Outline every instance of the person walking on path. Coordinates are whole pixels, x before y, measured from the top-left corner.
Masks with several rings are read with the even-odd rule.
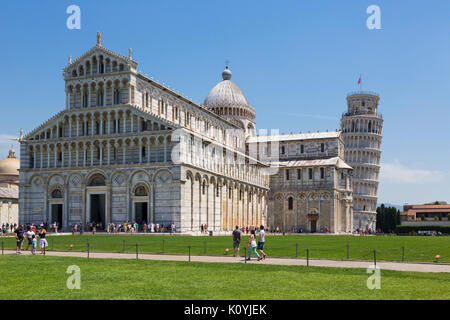
[[[246,259],[250,261],[252,252],[256,255],[258,259],[256,260],[260,261],[261,259],[257,251],[256,250],[257,245],[256,242],[256,236],[254,228],[253,230],[252,228],[251,233],[249,238],[248,249],[249,253],[248,255],[248,259]]]
[[[19,225],[19,227],[14,230],[16,231],[14,231],[17,243],[16,250],[16,254],[21,254],[22,247],[22,243],[24,239],[23,232],[24,234],[23,225]]]
[[[241,243],[242,236],[241,231],[240,231],[238,226],[236,225],[235,229],[232,233],[233,241],[233,257],[237,256],[236,255],[236,248],[237,250],[237,254],[239,258],[240,241]]]
[[[44,253],[45,248],[48,246],[48,243],[46,239],[46,229],[43,227],[41,227],[41,229],[39,231],[40,242],[41,254],[45,254]]]
[[[261,224],[260,229],[258,241],[257,249],[261,255],[263,260],[264,259],[265,259],[267,255],[263,252],[265,241],[265,235],[264,226],[262,225]]]

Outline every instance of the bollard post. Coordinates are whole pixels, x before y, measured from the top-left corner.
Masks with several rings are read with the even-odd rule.
[[[374,266],[376,266],[376,251],[374,248]]]
[[[138,245],[136,242],[136,258],[138,261]]]
[[[309,249],[306,249],[307,257],[307,266],[309,266]]]
[[[191,246],[187,247],[189,248],[189,263],[191,260]]]
[[[296,243],[296,258],[298,258],[298,243]]]
[[[123,252],[125,252],[125,240],[123,240]]]
[[[404,262],[405,254],[405,248],[403,245],[402,250],[402,262]]]
[[[247,249],[245,246],[244,251],[244,260],[246,264],[247,261]]]
[[[347,244],[346,248],[347,246],[347,260],[349,260],[349,244]]]

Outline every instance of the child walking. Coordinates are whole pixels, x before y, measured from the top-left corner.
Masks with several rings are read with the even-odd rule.
[[[37,245],[37,240],[35,235],[33,233],[31,243],[31,252],[34,256],[36,251]]]

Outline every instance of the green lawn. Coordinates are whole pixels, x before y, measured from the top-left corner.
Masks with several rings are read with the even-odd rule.
[[[402,261],[404,247],[405,261],[414,262],[433,262],[438,253],[441,257],[438,262],[450,263],[450,237],[400,236],[342,236],[306,235],[272,236],[266,236],[265,252],[270,256],[277,257],[288,257],[295,258],[298,251],[298,257],[306,257],[306,249],[309,248],[309,258],[332,259],[347,259],[347,244],[349,248],[349,259],[362,260],[372,260],[375,248],[378,261]],[[136,243],[140,253],[155,253],[188,254],[188,246],[192,247],[190,252],[194,255],[225,255],[225,249],[229,248],[232,255],[232,244],[231,237],[219,236],[209,237],[175,236],[115,235],[98,234],[94,236],[90,234],[70,236],[48,236],[49,250],[78,251],[86,251],[88,240],[91,251],[108,252],[136,252]],[[0,238],[4,243],[4,248],[15,249],[15,238]],[[242,252],[248,241],[248,237],[244,236],[242,247]],[[73,243],[72,249],[68,246]]]
[[[0,299],[193,299],[197,300],[210,299],[387,299],[450,299],[450,274],[414,273],[381,270],[381,290],[369,290],[366,285],[369,276],[364,269],[350,269],[246,264],[228,264],[134,260],[69,258],[65,257],[0,255]],[[69,265],[78,265],[81,271],[81,290],[67,290],[66,282],[69,275],[66,271]]]

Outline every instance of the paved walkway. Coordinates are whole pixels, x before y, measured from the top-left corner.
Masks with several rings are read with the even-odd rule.
[[[377,262],[377,267],[383,270],[407,271],[412,272],[430,272],[434,273],[441,272],[450,273],[450,265],[446,264],[414,263],[386,262]],[[309,266],[349,268],[367,268],[374,263],[370,261],[352,261],[330,260],[325,260],[309,259]],[[307,262],[306,259],[268,258],[265,260],[259,261],[253,260],[245,262],[247,263],[258,264],[281,265],[306,266]],[[245,263],[242,256],[237,258],[226,256],[191,256],[190,261],[195,262],[226,263]],[[147,254],[139,254],[137,259],[144,260],[177,261],[189,261],[189,257],[184,255],[169,255]],[[89,258],[114,259],[136,259],[136,253],[118,253],[90,252]],[[69,257],[80,257],[87,258],[87,252],[73,252],[47,251],[46,255],[50,256]],[[9,250],[5,250],[5,254],[15,254],[15,251]],[[32,253],[24,251],[22,254],[27,255]]]

